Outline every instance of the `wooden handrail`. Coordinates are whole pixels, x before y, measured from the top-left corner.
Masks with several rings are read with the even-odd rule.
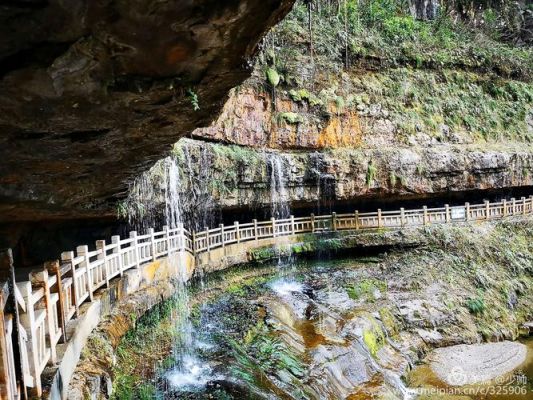
[[[187,252],[195,256],[234,244],[253,241],[257,245],[259,240],[307,233],[388,228],[401,228],[437,224],[473,222],[498,219],[510,216],[533,214],[533,196],[507,201],[477,204],[428,208],[391,210],[386,211],[342,213],[303,217],[293,217],[243,223],[236,221],[233,225],[208,228],[198,232],[191,232],[180,225],[171,229],[165,227],[160,232],[149,229],[147,233],[139,235],[133,230],[126,239],[114,235],[109,244],[104,240],[98,240],[94,250],[90,250],[86,245],[78,246],[76,252],[65,252],[61,254],[61,262],[48,263],[42,272],[34,273],[32,282],[22,282],[14,284],[11,291],[6,283],[0,286],[0,337],[0,348],[7,373],[7,399],[14,399],[17,394],[12,391],[18,387],[12,366],[17,358],[22,371],[19,380],[37,396],[41,393],[41,374],[46,364],[56,362],[56,345],[59,340],[67,341],[66,328],[68,321],[78,315],[80,305],[85,301],[92,301],[95,291],[126,271],[177,252]],[[21,318],[20,324],[11,315],[2,313],[6,307],[8,295],[12,297]],[[15,358],[12,334],[17,331],[20,354]]]

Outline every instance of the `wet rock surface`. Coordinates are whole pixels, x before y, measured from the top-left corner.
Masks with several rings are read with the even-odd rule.
[[[524,344],[515,342],[503,341],[505,342],[467,345],[460,345],[444,348],[434,350],[430,355],[430,366],[440,379],[452,386],[460,386],[489,381],[506,374],[512,371],[521,365],[526,359],[528,349]]]
[[[165,398],[203,399],[208,398],[251,398],[310,399],[337,398],[361,399],[376,398],[401,399],[419,386],[404,377],[435,348],[507,338],[514,340],[518,338],[520,326],[531,320],[532,291],[517,289],[531,285],[531,252],[528,239],[531,234],[531,220],[460,227],[431,227],[417,233],[426,239],[415,248],[407,251],[399,249],[366,257],[329,258],[327,253],[317,260],[292,259],[284,264],[276,257],[272,264],[253,264],[203,280],[207,292],[199,289],[191,306],[192,324],[195,328],[195,358],[210,374],[194,378],[203,385],[173,384],[167,375],[174,369],[163,356],[151,369],[146,367],[144,352],[159,354],[161,347],[144,329],[146,348],[132,347],[129,352],[134,356],[116,364],[114,372],[120,371],[121,363],[142,366],[138,383],[148,386]],[[508,286],[516,288],[516,305],[510,309],[503,293]],[[472,298],[485,305],[483,310],[471,308]],[[493,358],[482,352],[485,365],[491,366]],[[124,381],[114,381],[116,391],[124,385]],[[225,283],[220,291],[208,289],[221,283]],[[505,358],[511,351],[496,351]],[[148,331],[160,331],[156,323]],[[90,362],[81,371],[91,371]],[[134,331],[127,337],[136,338]],[[178,356],[171,352],[170,360]]]
[[[478,146],[437,145],[429,147],[404,147],[392,145],[388,148],[350,148],[315,151],[267,151],[260,149],[228,146],[183,138],[174,148],[174,156],[181,174],[180,187],[184,199],[197,198],[196,203],[187,204],[187,210],[201,209],[207,205],[213,209],[227,210],[240,208],[269,207],[271,202],[271,175],[270,160],[274,159],[279,163],[286,190],[286,197],[293,207],[315,205],[328,209],[328,204],[351,204],[364,198],[371,198],[379,201],[394,198],[398,200],[434,196],[444,196],[454,193],[482,190],[495,190],[533,186],[533,152],[529,151],[527,146],[499,146],[481,151]],[[150,186],[157,188],[160,181],[161,162],[148,172]],[[128,201],[132,210],[141,200],[130,194]],[[149,198],[151,204],[162,203],[163,198]],[[437,206],[442,208],[444,200],[440,200]]]

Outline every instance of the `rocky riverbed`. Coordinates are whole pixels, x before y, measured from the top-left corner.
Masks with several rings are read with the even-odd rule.
[[[422,387],[449,387],[427,364],[428,360],[440,360],[443,366],[449,351],[464,358],[469,370],[484,373],[483,378],[497,378],[523,364],[524,347],[513,342],[470,347],[456,347],[457,345],[519,339],[521,325],[531,317],[531,271],[530,222],[509,222],[475,227],[437,228],[428,230],[425,244],[414,250],[399,250],[367,256],[332,257],[323,254],[319,259],[253,264],[204,279],[203,285],[195,286],[190,298],[190,345],[184,348],[180,321],[167,318],[165,322],[129,335],[118,348],[119,357],[114,369],[116,395],[141,388],[163,398],[202,399],[206,398],[355,399],[381,398],[394,399],[414,398]],[[172,332],[174,340],[160,341],[161,327]],[[491,268],[474,268],[475,263],[490,261]],[[155,353],[159,355],[146,365],[146,356]],[[138,380],[128,384],[123,377],[137,376]],[[158,343],[170,343],[165,355]],[[431,350],[451,346],[450,350]],[[514,251],[503,252],[503,246]]]
[[[449,387],[428,366],[434,349],[466,344],[513,341],[528,333],[520,327],[532,320],[533,298],[533,250],[530,239],[533,232],[532,222],[527,219],[469,226],[435,226],[419,231],[419,243],[402,248],[401,241],[383,253],[383,243],[374,250],[341,249],[341,243],[332,239],[328,246],[316,244],[313,253],[301,253],[304,244],[293,245],[293,254],[301,255],[286,260],[276,251],[266,252],[274,259],[254,262],[198,278],[185,290],[178,291],[174,300],[163,303],[142,317],[122,339],[108,342],[104,331],[96,330],[83,353],[77,378],[81,381],[113,382],[113,398],[236,398],[322,399],[408,398],[424,387]],[[483,358],[491,366],[492,357]],[[85,396],[98,396],[88,390]]]

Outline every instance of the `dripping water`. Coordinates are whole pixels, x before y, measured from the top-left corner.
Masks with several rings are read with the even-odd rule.
[[[197,195],[189,198],[183,196],[183,187],[200,186],[197,182],[189,183],[184,185],[182,177],[183,166],[178,164],[177,157],[170,156],[155,164],[151,170],[143,174],[132,184],[130,194],[127,200],[129,220],[131,225],[144,233],[149,228],[161,229],[162,225],[166,225],[171,229],[179,228],[184,222],[184,207],[198,209],[192,205],[199,201],[198,191],[187,191]],[[174,305],[171,316],[176,332],[172,346],[172,367],[164,372],[157,372],[163,376],[156,376],[156,381],[164,383],[156,389],[161,394],[165,393],[168,388],[173,391],[188,387],[200,387],[212,379],[209,365],[201,361],[196,354],[197,343],[194,339],[195,335],[194,327],[191,321],[191,313],[188,289],[188,278],[185,266],[180,264],[177,257],[170,256],[168,260],[175,274],[176,291],[174,297]],[[193,175],[192,170],[188,168],[189,176]]]
[[[208,145],[191,142],[183,140],[179,145],[183,155],[183,159],[180,164],[182,170],[183,202],[183,216],[186,224],[191,230],[200,231],[206,228],[215,226],[218,221],[217,214],[217,204],[213,196],[212,187],[215,180],[213,175],[215,170],[213,154]]]
[[[173,347],[174,358],[172,368],[164,373],[163,380],[171,390],[180,390],[186,388],[202,387],[212,378],[209,364],[201,361],[197,355],[197,344],[194,338],[196,336],[194,327],[191,321],[191,313],[188,289],[188,278],[185,266],[176,265],[177,277],[177,288],[175,296],[175,306],[172,317],[175,324],[177,334],[175,336]],[[183,225],[183,203],[191,208],[191,198],[182,201],[180,193],[181,182],[180,177],[180,169],[173,157],[167,163],[166,173],[167,181],[165,192],[165,222],[171,229]],[[178,259],[170,257],[169,261],[176,264]]]
[[[270,208],[271,216],[277,220],[290,218],[291,214],[289,192],[287,188],[288,177],[287,170],[284,164],[283,159],[279,154],[271,152],[266,155],[267,167],[269,172]],[[270,289],[275,290],[291,290],[291,288],[299,287],[300,283],[296,282],[294,276],[296,271],[295,264],[291,253],[287,254],[283,254],[283,248],[276,243],[273,248],[277,255],[277,261],[280,278],[275,282],[275,286]]]
[[[278,219],[286,219],[290,217],[291,212],[289,202],[289,193],[286,184],[288,180],[286,169],[283,162],[283,158],[277,153],[267,153],[266,158],[269,175],[270,205],[270,212],[272,217]]]
[[[178,166],[173,158],[167,157],[164,161],[166,166],[165,171],[165,221],[167,226],[171,229],[177,228],[180,223],[182,223],[180,198],[179,189],[179,170]]]

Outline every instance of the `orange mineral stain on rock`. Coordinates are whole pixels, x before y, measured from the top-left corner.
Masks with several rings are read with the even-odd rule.
[[[166,54],[166,61],[168,65],[174,65],[185,60],[187,57],[189,53],[188,49],[186,45],[182,43],[180,43],[175,45],[168,50]]]
[[[318,147],[323,148],[354,147],[361,145],[362,135],[361,128],[358,115],[354,112],[350,112],[344,118],[339,116],[331,118],[329,122],[326,126],[320,133],[318,139]]]
[[[143,273],[145,278],[149,281],[153,281],[155,277],[156,273],[159,268],[160,264],[160,260],[157,260],[144,267]]]

